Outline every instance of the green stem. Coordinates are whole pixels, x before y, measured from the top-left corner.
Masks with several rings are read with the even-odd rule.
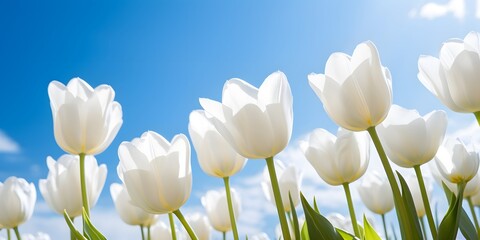
[[[470,196],[469,198],[468,196],[467,200],[471,211],[472,217],[474,221],[477,232],[477,233],[480,237],[480,229],[477,217],[473,203]]]
[[[401,232],[406,234],[406,231],[410,231],[407,216],[405,216],[406,211],[402,196],[401,195],[398,184],[395,177],[392,169],[388,159],[381,143],[377,133],[375,127],[371,127],[367,129],[367,130],[370,135],[373,142],[376,148],[382,164],[387,176],[389,183],[391,187],[394,198],[395,208],[396,210]]]
[[[424,239],[427,239],[426,234],[426,230],[427,232],[425,224],[425,219],[424,217],[420,217],[420,219],[423,235]]]
[[[457,214],[455,217],[456,220],[454,224],[453,232],[452,236],[456,238],[458,231],[461,213],[463,198],[464,191],[466,186],[466,182],[462,181],[463,182],[457,183],[458,194],[457,192],[457,199],[461,199],[457,201],[459,201],[459,204]]]
[[[11,240],[11,229],[7,229],[7,239],[10,240]]]
[[[281,197],[277,178],[274,163],[273,157],[268,157],[270,158],[266,158],[267,166],[269,173],[271,181],[272,188],[275,200],[277,211],[279,218],[280,223],[282,230],[283,239],[286,240],[291,240],[291,236],[289,230],[289,226],[287,222],[283,205],[283,202]]]
[[[474,114],[479,125],[480,125],[480,111],[478,112],[474,112]]]
[[[358,225],[354,208],[350,190],[349,185],[349,183],[343,183],[343,185],[345,193],[347,200],[348,206],[352,224],[353,229],[356,237],[360,238],[359,230],[358,229]]]
[[[18,227],[15,227],[13,228],[16,236],[17,240],[21,240],[21,236],[19,232]]]
[[[151,231],[151,226],[148,226],[147,229],[147,240],[151,240],[151,232],[150,229]]]
[[[423,202],[426,213],[427,218],[431,234],[433,239],[437,239],[437,232],[434,220],[429,201],[424,181],[420,165],[416,165],[418,166],[414,166],[414,168],[417,178],[418,182],[421,192]],[[423,222],[422,223],[423,226]]]
[[[238,230],[237,229],[235,217],[235,213],[233,208],[233,204],[230,187],[229,181],[229,177],[223,177],[226,194],[227,200],[229,213],[230,221],[232,228],[233,236],[235,240],[239,240]]]
[[[385,214],[381,214],[382,221],[384,229],[385,239],[388,240],[388,234],[386,224],[385,218]]]
[[[71,229],[70,232],[70,239],[72,240],[76,240],[76,238],[74,233]],[[74,223],[74,219],[76,218],[72,217],[70,218],[72,222],[73,223]]]
[[[198,238],[195,234],[193,230],[186,220],[185,219],[183,215],[180,211],[179,209],[172,212],[175,214],[182,224],[190,237],[193,240],[198,240]]]
[[[288,220],[291,226],[294,226],[293,220],[292,216],[291,211],[287,211],[289,212],[286,212]]]
[[[145,240],[144,229],[143,230],[143,225],[140,225],[140,229],[142,238],[142,240]]]
[[[226,232],[222,232],[223,238],[223,240],[226,240]]]
[[[171,230],[172,240],[176,240],[177,239],[176,237],[175,226],[174,222],[173,215],[172,213],[168,213],[169,221]]]
[[[85,178],[85,155],[84,153],[80,153],[79,155],[80,161],[80,180],[81,184],[82,198],[83,208],[85,209],[87,217],[90,217],[89,203],[88,200],[86,187]]]

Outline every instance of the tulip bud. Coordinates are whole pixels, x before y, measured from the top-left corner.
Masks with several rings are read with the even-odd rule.
[[[25,179],[21,178],[13,177],[8,177],[4,183],[0,183],[0,225],[6,228],[12,228],[16,227],[30,219],[33,213],[34,208],[36,200],[36,191],[35,187],[33,183],[28,183]]]
[[[210,190],[201,199],[202,204],[206,210],[208,218],[212,227],[216,230],[222,232],[227,232],[232,229],[228,207],[227,198],[225,190],[218,191]],[[241,203],[240,199],[235,190],[231,187],[232,205],[234,212],[234,216],[238,218],[239,214],[241,210]]]
[[[302,180],[301,175],[298,171],[295,166],[291,165],[287,167],[279,160],[275,160],[275,169],[277,176],[280,190],[280,194],[282,199],[284,210],[288,212],[291,211],[291,207],[289,197],[289,192],[291,196],[294,206],[297,206],[300,202],[300,188]],[[261,184],[264,194],[268,201],[275,205],[275,200],[272,187],[268,169],[266,166],[263,173],[263,180]]]
[[[381,215],[386,213],[393,209],[394,205],[393,195],[389,183],[386,179],[382,177],[376,172],[372,172],[364,177],[361,183],[357,188],[359,194],[362,201],[369,210],[373,212]]]
[[[142,209],[134,205],[132,205],[130,196],[129,196],[125,186],[117,183],[113,183],[110,187],[110,191],[116,210],[120,216],[121,219],[126,223],[130,225],[149,226],[153,225],[156,220],[155,215],[147,213]]]

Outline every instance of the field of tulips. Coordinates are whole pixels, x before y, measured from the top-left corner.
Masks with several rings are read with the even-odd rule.
[[[332,53],[326,62],[324,74],[310,74],[305,79],[319,98],[327,114],[340,127],[335,134],[318,127],[299,145],[310,165],[327,184],[343,187],[351,220],[349,226],[343,226],[336,221],[335,216],[325,217],[314,199],[306,199],[300,190],[301,170],[293,163],[289,165],[274,158],[286,148],[292,135],[293,117],[293,97],[286,74],[279,71],[271,73],[258,88],[243,80],[234,77],[224,83],[221,101],[204,98],[198,99],[203,110],[193,110],[189,116],[188,135],[180,133],[169,140],[154,131],[139,133],[137,138],[122,142],[118,147],[117,173],[122,182],[110,185],[110,193],[119,217],[127,224],[139,227],[138,238],[144,240],[173,239],[211,239],[212,231],[222,232],[224,239],[271,239],[265,233],[247,237],[237,226],[237,216],[242,208],[238,192],[230,186],[230,181],[247,163],[247,159],[265,159],[264,180],[261,185],[267,199],[276,207],[279,224],[279,237],[284,240],[299,239],[307,240],[358,239],[443,239],[479,239],[480,229],[475,209],[480,202],[479,156],[477,150],[456,139],[445,139],[448,119],[444,111],[434,110],[423,116],[416,111],[392,104],[392,77],[387,67],[383,66],[374,42],[367,41],[357,45],[351,56],[344,53]],[[123,123],[121,104],[115,101],[115,92],[110,85],[101,85],[94,88],[80,78],[73,78],[66,84],[53,80],[48,87],[56,143],[66,153],[56,160],[49,156],[47,161],[49,172],[46,178],[39,181],[38,188],[49,207],[65,219],[64,228],[70,228],[71,239],[84,240],[101,240],[107,238],[95,227],[96,219],[90,216],[90,210],[96,203],[106,181],[107,167],[97,162],[95,156],[109,147],[116,136]],[[420,56],[418,60],[418,80],[446,106],[458,113],[473,113],[480,125],[480,96],[475,88],[480,74],[480,33],[471,32],[463,39],[450,39],[441,46],[439,57]],[[8,239],[21,239],[21,225],[31,218],[37,197],[37,187],[23,179],[12,176],[0,184],[0,229]],[[198,161],[203,172],[224,182],[224,191],[208,191],[201,201],[207,216],[197,214],[184,216],[181,209],[191,195],[192,189],[191,161]],[[426,182],[420,167],[427,164],[449,203],[447,211],[434,215],[430,197],[431,187]],[[384,225],[372,225],[368,218],[355,212],[350,184],[358,180],[361,182],[357,190],[364,205],[372,212],[382,217]],[[385,173],[366,171],[371,158],[370,148],[372,143],[377,151]],[[398,236],[385,224],[385,214],[394,208],[396,213]],[[415,170],[416,177],[404,176],[393,170],[392,164]],[[169,225],[155,221],[160,214],[168,215]],[[46,235],[39,234],[28,239],[51,239]],[[83,228],[78,230],[73,219],[81,220]],[[175,229],[175,218],[182,224],[182,229]],[[192,150],[196,152],[197,159],[190,158]]]

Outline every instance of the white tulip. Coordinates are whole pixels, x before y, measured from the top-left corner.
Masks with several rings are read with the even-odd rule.
[[[194,213],[196,214],[188,215],[185,217],[187,221],[188,222],[195,233],[199,240],[208,240],[210,239],[211,231],[211,227],[207,217],[205,215],[198,213]],[[192,239],[189,237],[187,237],[187,239]],[[185,235],[189,235],[186,233],[185,231]]]
[[[80,163],[78,155],[63,154],[56,162],[50,155],[46,160],[49,171],[47,178],[39,180],[39,188],[43,197],[49,206],[58,214],[63,215],[65,209],[70,217],[76,217],[82,215],[82,200],[80,180]],[[87,174],[85,176],[87,195],[90,208],[94,207],[104,186],[107,174],[107,168],[105,164],[99,166],[94,156],[89,155],[85,157],[85,167]]]
[[[222,178],[231,176],[242,170],[246,163],[246,159],[237,153],[217,130],[213,124],[207,118],[204,111],[200,110],[191,112],[189,119],[189,132],[194,148],[195,148],[200,166],[204,172],[212,176]]]
[[[161,221],[159,221],[151,227],[151,240],[172,240],[172,234],[170,225],[168,225]],[[186,236],[183,235],[178,229],[176,225],[174,227],[176,234],[176,236],[177,240],[186,240]]]
[[[282,199],[284,210],[288,212],[291,211],[289,196],[290,192],[294,206],[297,206],[300,202],[300,190],[302,179],[301,175],[293,164],[287,167],[279,160],[275,160],[275,170],[278,177],[278,181],[280,190],[280,194]],[[275,200],[271,183],[269,172],[266,166],[263,173],[263,180],[261,184],[264,194],[268,201],[269,201],[275,205]]]
[[[227,81],[224,86],[222,96],[222,102],[219,102],[204,98],[200,99],[201,106],[211,115],[210,119],[220,133],[225,139],[238,153],[247,158],[259,159],[273,157],[287,146],[291,136],[293,123],[292,96],[289,84],[285,75],[281,72],[275,72],[267,77],[259,89],[240,79],[232,79]]]
[[[480,90],[480,82],[477,80],[480,75],[480,33],[474,32],[469,32],[463,40],[459,39],[451,39],[444,43],[440,51],[439,58],[428,56],[420,56],[418,63],[419,72],[418,77],[422,84],[445,105],[452,110],[457,112],[474,113],[480,111],[480,97],[478,93]]]
[[[216,191],[214,190],[210,190],[201,199],[202,204],[206,210],[208,218],[212,227],[216,230],[222,232],[227,232],[232,229],[228,207],[227,198],[225,190]],[[241,210],[241,203],[240,198],[236,192],[235,189],[231,188],[232,206],[234,211],[234,215],[237,219]]]
[[[0,225],[6,228],[14,228],[25,222],[30,219],[33,213],[34,208],[36,200],[36,191],[35,187],[33,183],[28,183],[25,179],[21,178],[13,177],[8,177],[4,183],[0,183]]]
[[[393,209],[394,203],[392,191],[388,181],[383,177],[381,177],[377,172],[373,172],[366,175],[361,182],[361,184],[357,187],[360,197],[362,201],[369,210],[373,212],[381,215],[386,213]]]
[[[66,86],[59,82],[53,81],[49,84],[48,89],[54,124],[54,133],[57,144],[66,152],[76,155],[80,154],[93,155],[101,153],[110,145],[118,132],[123,122],[122,117],[122,110],[120,104],[113,100],[115,94],[113,89],[107,85],[101,85],[94,89],[87,83],[79,78],[73,78]]]
[[[410,168],[421,165],[433,159],[439,147],[443,141],[447,125],[447,117],[445,111],[433,111],[423,117],[415,110],[411,110],[405,109],[397,105],[393,105],[390,110],[389,114],[386,119],[382,124],[378,126],[378,133],[383,144],[386,153],[389,159],[400,167]]]
[[[457,185],[447,180],[439,171],[436,163],[434,162],[430,162],[432,163],[427,164],[434,179],[441,188],[443,188],[442,182],[443,183],[448,187],[450,191],[457,195],[458,191]],[[466,198],[470,197],[474,198],[474,195],[479,195],[476,193],[480,193],[480,175],[477,173],[472,179],[468,181],[464,190],[463,197]]]
[[[479,166],[479,158],[477,152],[473,151],[468,151],[463,143],[459,139],[453,140],[449,139],[445,145],[440,147],[436,156],[435,160],[438,169],[440,173],[444,178],[452,183],[456,184],[462,182],[467,182],[473,178],[477,173]]]
[[[192,177],[190,159],[190,146],[187,137],[182,134],[176,135],[170,143],[160,135],[152,131],[149,131],[142,134],[141,138],[136,138],[129,142],[122,142],[118,149],[118,153],[120,160],[117,170],[120,178],[124,183],[131,198],[133,203],[137,206],[150,213],[157,214],[169,213],[177,210],[186,202],[190,195],[192,186]]]
[[[149,226],[153,225],[155,223],[156,219],[155,215],[147,213],[142,209],[136,206],[131,203],[131,199],[124,185],[116,183],[112,183],[110,187],[110,191],[116,210],[120,216],[121,219],[126,223],[130,225]]]
[[[412,175],[405,179],[412,196],[416,211],[418,217],[422,217],[426,214],[426,210],[424,205],[420,187],[416,176]],[[426,191],[427,193],[427,197],[430,199],[432,191],[433,190],[430,181],[426,181],[428,180],[424,178]]]
[[[341,185],[345,183],[350,183],[355,181],[363,175],[368,167],[370,150],[369,143],[369,138],[366,132],[353,132],[343,129],[339,129],[336,136],[323,129],[315,129],[310,135],[307,142],[302,142],[300,146],[307,159],[314,168],[320,177],[326,182],[331,185]]]
[[[382,122],[386,117],[392,102],[392,88],[390,72],[384,67],[381,64],[378,52],[375,46],[372,42],[368,41],[358,45],[355,49],[352,56],[337,52],[330,55],[326,63],[325,70],[325,74],[309,74],[308,79],[310,85],[322,102],[325,110],[331,119],[338,125],[352,131],[361,131],[376,126]]]

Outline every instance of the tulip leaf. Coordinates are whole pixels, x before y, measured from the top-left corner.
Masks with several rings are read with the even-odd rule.
[[[106,237],[105,237],[94,227],[89,218],[84,208],[83,209],[83,218],[84,234],[91,240],[106,240]]]
[[[462,234],[467,240],[473,240],[478,239],[478,237],[475,226],[473,224],[464,209],[463,208],[461,209],[459,227]],[[445,194],[449,203],[450,204],[451,204],[452,198],[454,195],[447,186],[443,183],[442,182]]]
[[[302,193],[301,198],[302,203],[308,228],[308,234],[311,239],[320,240],[344,240],[341,236],[335,229],[331,223],[324,217],[313,209],[309,204]]]
[[[402,199],[404,204],[403,213],[406,218],[404,223],[408,224],[404,230],[407,235],[409,239],[423,239],[423,234],[417,215],[412,195],[405,180],[401,174],[397,171],[398,178],[401,186],[402,194]]]
[[[380,236],[378,234],[368,221],[364,214],[364,231],[364,235],[363,239],[368,240],[381,240]]]
[[[308,231],[307,222],[305,221],[302,227],[301,232],[301,240],[310,240],[308,233]]]
[[[295,239],[300,239],[300,231],[299,224],[295,207],[290,193],[289,191],[289,198],[291,210],[293,223],[294,233]]]
[[[70,230],[75,236],[78,240],[86,240],[88,239],[84,237],[75,227],[71,219],[65,209],[63,214],[66,222]]]
[[[359,239],[357,238],[353,235],[342,229],[338,228],[336,228],[336,230],[342,238],[344,240],[354,240]]]
[[[449,239],[455,239],[457,235],[461,216],[461,206],[463,198],[463,191],[466,183],[461,183],[457,185],[459,190],[458,197],[451,193],[450,200],[450,205],[448,210],[441,222],[439,226],[438,233],[438,240]],[[444,188],[446,187],[444,184]]]
[[[313,199],[313,203],[315,211],[318,213],[320,213],[319,209],[317,205],[317,204],[315,196]]]

